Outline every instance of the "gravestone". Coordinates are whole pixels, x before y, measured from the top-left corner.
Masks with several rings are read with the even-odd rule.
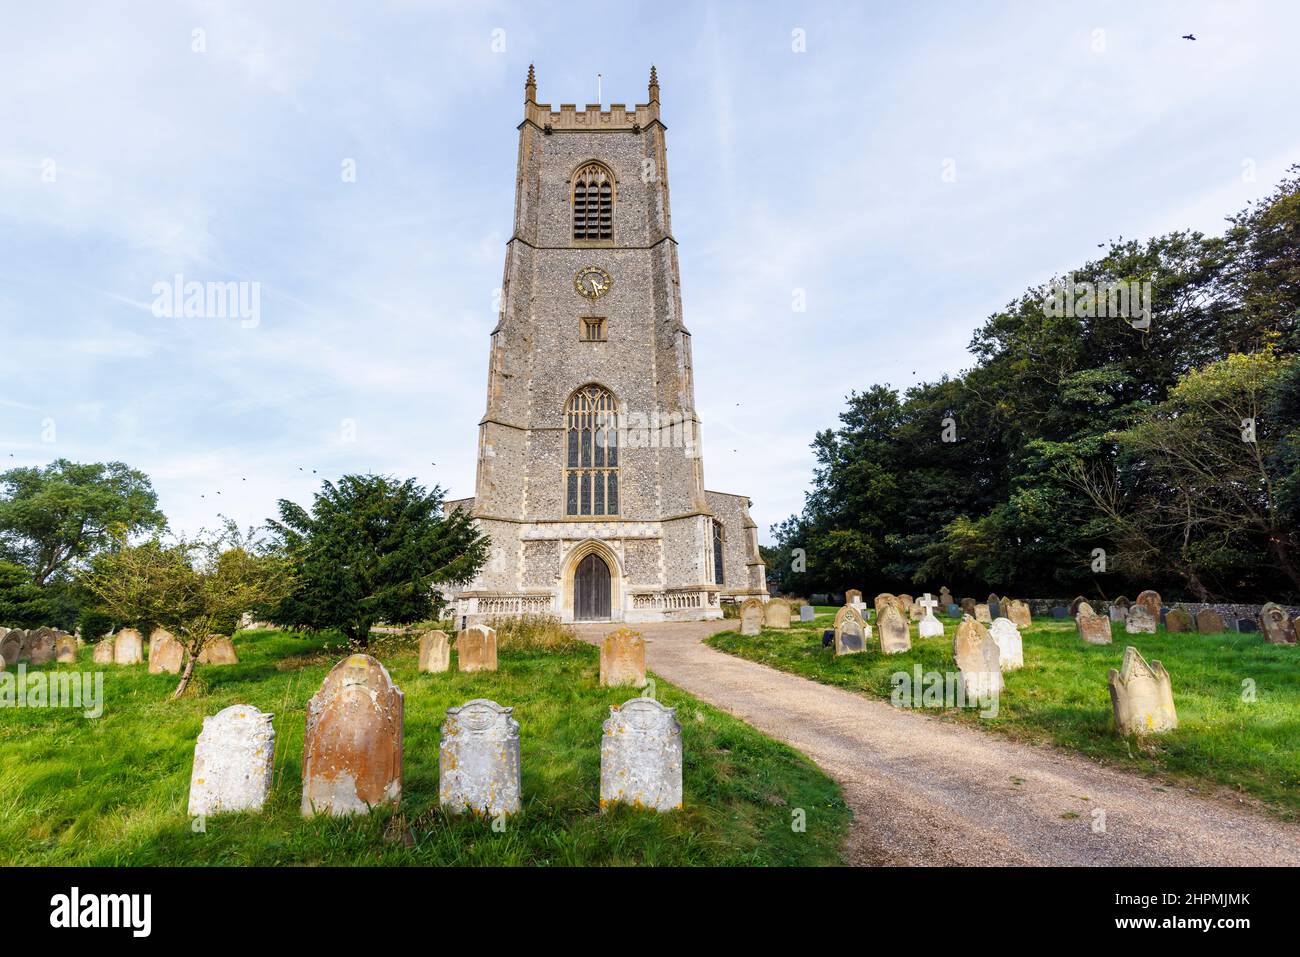
[[[1161,597],[1159,593],[1153,590],[1144,590],[1137,598],[1135,604],[1144,607],[1154,621],[1159,623],[1163,605]]]
[[[1088,601],[1082,596],[1077,596],[1068,605],[1070,616],[1075,618],[1079,613],[1079,607]]]
[[[1184,606],[1179,605],[1167,613],[1165,617],[1165,627],[1167,633],[1185,633],[1193,630],[1193,620],[1190,612]]]
[[[664,812],[682,808],[682,771],[683,757],[681,728],[675,718],[675,709],[663,705],[651,698],[635,698],[619,706],[611,706],[609,717],[602,726],[600,789],[600,804],[602,811],[617,803]]]
[[[847,605],[838,610],[834,623],[834,651],[836,656],[865,652],[867,639],[870,635],[870,628],[855,607]]]
[[[459,707],[447,708],[446,722],[442,725],[439,758],[440,803],[455,813],[471,812],[492,817],[517,813],[521,805],[521,773],[519,723],[512,718],[513,708],[502,706],[488,699],[474,699]]]
[[[1028,604],[1021,600],[1008,600],[1007,605],[1007,617],[1020,629],[1028,629],[1032,623],[1032,617]]]
[[[33,665],[46,665],[55,659],[55,637],[51,629],[39,628],[30,633],[27,641],[29,658]]]
[[[1226,628],[1222,616],[1212,608],[1202,608],[1195,616],[1197,632],[1211,634],[1224,632]]]
[[[859,605],[863,604],[862,593],[859,589],[848,589],[845,594],[845,604],[855,605]]]
[[[878,621],[883,608],[887,605],[896,603],[896,597],[890,593],[879,593],[874,600],[874,610]]]
[[[1128,608],[1120,606],[1113,601],[1108,608],[1108,616],[1112,622],[1121,622],[1125,620]]]
[[[1051,609],[1050,613],[1053,618],[1062,619],[1069,617],[1069,609],[1065,606],[1056,606]]]
[[[960,603],[960,609],[962,614],[974,617],[975,614],[976,604],[973,598],[963,598]]]
[[[810,605],[800,605],[800,622],[811,622],[815,620],[815,608]]]
[[[976,620],[983,624],[992,624],[992,617],[990,607],[986,604],[981,603],[975,605],[975,612],[974,616]]]
[[[629,686],[638,688],[646,686],[646,660],[644,638],[638,633],[626,628],[621,628],[606,635],[601,644],[599,675],[599,685],[604,686]]]
[[[891,605],[886,607],[876,623],[878,627],[882,654],[896,654],[911,650],[910,628],[907,621],[896,607]]]
[[[227,636],[218,634],[209,637],[200,652],[197,660],[199,664],[216,666],[233,665],[239,663],[234,647],[232,639]]]
[[[1122,608],[1126,613],[1131,604],[1131,603],[1126,597],[1121,595],[1114,600],[1111,604]]]
[[[822,648],[833,647],[835,640],[835,633],[834,629],[827,629],[823,631],[822,642]]]
[[[150,674],[166,673],[179,674],[184,663],[185,649],[170,632],[157,627],[151,634],[149,642],[148,670]]]
[[[204,720],[195,748],[188,808],[191,817],[246,811],[260,812],[271,790],[275,747],[275,733],[272,722],[274,716],[249,705],[235,704]]]
[[[961,609],[959,605],[951,603],[946,606],[946,613],[951,617],[959,617],[961,614]]]
[[[403,766],[404,697],[380,662],[367,654],[353,654],[336,664],[308,704],[303,752],[301,809],[303,816],[368,814],[371,807],[388,804],[396,807],[400,804]]]
[[[756,597],[749,597],[742,603],[740,611],[740,634],[744,636],[754,636],[759,635],[763,627],[764,613],[763,602]]]
[[[1087,644],[1102,645],[1111,644],[1113,640],[1110,620],[1108,616],[1098,615],[1093,612],[1090,605],[1085,602],[1081,607],[1080,613],[1076,619],[1078,633]]]
[[[1070,607],[1072,617],[1077,618],[1080,614],[1095,615],[1096,613],[1091,604],[1085,600],[1081,600],[1076,604],[1072,603]]]
[[[988,631],[998,648],[1000,669],[1004,671],[1015,670],[1023,667],[1023,641],[1017,626],[1007,617],[998,617]]]
[[[438,630],[433,630],[424,634],[420,640],[418,654],[418,668],[419,672],[438,673],[447,672],[450,668],[450,639],[444,631]]]
[[[924,609],[924,615],[918,624],[918,635],[922,638],[938,637],[944,634],[943,624],[934,616],[934,609],[939,603],[927,592],[918,604]]]
[[[925,611],[918,601],[914,601],[909,605],[908,612],[908,616],[909,620],[915,622],[920,620],[925,617]]]
[[[941,608],[946,608],[955,603],[949,589],[945,586],[941,586],[940,592],[938,598],[939,604]]]
[[[61,663],[74,663],[77,661],[78,647],[76,639],[69,635],[65,635],[58,638],[55,643],[56,662]]]
[[[986,602],[990,615],[995,619],[999,617],[1005,617],[1005,610],[1002,606],[1001,600],[994,592],[987,597]]]
[[[7,664],[14,665],[27,656],[26,649],[27,632],[22,629],[11,629],[0,642],[0,648],[3,652]]]
[[[1267,641],[1274,644],[1297,644],[1297,637],[1287,613],[1282,607],[1273,602],[1268,602],[1261,609],[1259,619],[1260,627]],[[35,655],[32,660],[35,664]]]
[[[914,602],[913,596],[906,594],[897,595],[897,602],[900,613],[906,617],[910,608]]]
[[[133,665],[143,663],[143,637],[137,630],[130,628],[119,630],[114,637],[114,663],[118,665]]]
[[[97,664],[113,664],[115,660],[115,641],[111,638],[106,638],[96,643],[94,647],[92,663]]]
[[[1159,733],[1174,729],[1178,725],[1170,678],[1160,661],[1154,661],[1149,665],[1134,646],[1127,646],[1121,669],[1109,671],[1108,680],[1116,728],[1121,735]]]
[[[779,629],[789,629],[791,619],[791,608],[789,602],[781,598],[773,598],[768,601],[764,610],[764,627]]]
[[[1000,693],[1003,688],[999,648],[985,627],[970,615],[964,615],[954,637],[953,654],[960,673],[967,700],[983,698]]]
[[[456,640],[456,646],[458,670],[462,672],[496,671],[498,666],[497,657],[497,636],[495,630],[485,625],[477,624],[460,631]]]
[[[1254,619],[1238,619],[1236,623],[1238,633],[1254,633],[1258,631],[1257,624]]]
[[[1156,630],[1156,620],[1149,611],[1146,605],[1140,604],[1135,604],[1129,609],[1125,623],[1125,629],[1127,634],[1154,634]]]

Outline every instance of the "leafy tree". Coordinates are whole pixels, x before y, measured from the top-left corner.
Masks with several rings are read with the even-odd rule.
[[[443,492],[439,486],[427,491],[412,479],[401,481],[377,475],[346,475],[337,484],[326,482],[315,496],[311,512],[292,502],[280,500],[280,519],[268,523],[295,569],[298,587],[267,616],[279,624],[318,630],[338,627],[355,647],[367,647],[371,628],[379,622],[402,624],[431,618],[443,601],[438,585],[469,582],[486,561],[488,542],[463,510],[442,517]]]
[[[32,628],[51,624],[54,616],[54,603],[46,590],[32,583],[30,573],[22,566],[12,562],[0,561],[0,623],[10,627]]]
[[[200,654],[215,635],[228,633],[229,623],[249,608],[281,599],[293,585],[288,562],[276,554],[256,554],[241,546],[229,547],[229,534],[199,535],[192,539],[181,538],[169,545],[156,538],[137,546],[124,546],[99,554],[80,578],[85,588],[96,596],[105,610],[120,622],[151,622],[171,632],[183,646],[187,657],[173,698],[181,697],[189,685]]]
[[[29,576],[36,585],[44,585],[53,577],[130,535],[161,531],[166,519],[157,507],[157,496],[147,475],[120,462],[82,464],[59,459],[44,468],[15,468],[0,474],[0,547],[29,570]]]

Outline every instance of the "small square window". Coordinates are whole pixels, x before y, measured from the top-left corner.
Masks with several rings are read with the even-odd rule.
[[[581,321],[581,340],[589,342],[601,342],[606,341],[606,320],[602,317],[583,317]]]

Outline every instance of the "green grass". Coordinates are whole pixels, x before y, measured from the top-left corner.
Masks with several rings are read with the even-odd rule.
[[[837,786],[802,755],[659,680],[657,698],[676,709],[684,744],[684,809],[666,814],[620,807],[603,814],[598,809],[600,727],[613,705],[635,696],[635,691],[598,687],[598,651],[575,642],[553,649],[502,648],[498,673],[421,674],[410,638],[381,638],[372,649],[405,694],[405,774],[400,811],[378,810],[369,817],[304,819],[298,811],[306,703],[343,652],[320,639],[280,631],[237,636],[238,666],[199,669],[195,688],[181,701],[168,700],[177,678],[147,673],[145,666],[96,668],[84,648],[79,663],[41,670],[104,670],[106,710],[98,720],[64,709],[11,708],[0,710],[0,863],[8,865],[281,865],[285,864],[482,865],[837,865],[851,815]],[[447,708],[478,696],[514,706],[521,729],[523,808],[498,834],[487,820],[446,814],[438,807],[438,733]],[[210,817],[203,833],[194,833],[186,813],[194,744],[204,718],[235,702],[275,713],[276,767],[272,795],[263,813]],[[806,831],[791,830],[796,807],[806,812]]]
[[[974,709],[926,710],[932,714],[1032,743],[1057,745],[1129,771],[1162,776],[1182,786],[1220,785],[1257,798],[1284,819],[1300,820],[1300,650],[1269,644],[1257,633],[1127,635],[1117,623],[1112,646],[1086,645],[1078,638],[1073,622],[1046,619],[1023,631],[1025,668],[1004,674],[1006,686],[996,718],[980,718]],[[819,619],[784,630],[766,630],[751,639],[729,631],[711,637],[707,643],[720,650],[824,683],[887,700],[892,689],[890,675],[922,665],[924,671],[953,672],[952,639],[958,621],[944,617],[945,637],[918,640],[913,622],[913,650],[888,657],[879,653],[878,634],[873,624],[874,651],[836,658],[830,649],[821,649],[821,632],[831,627],[834,609],[818,608]],[[1115,733],[1107,681],[1108,670],[1120,666],[1125,647],[1132,643],[1148,660],[1159,659],[1170,672],[1180,727],[1167,734],[1125,739]],[[1256,701],[1243,700],[1243,682],[1254,682]]]

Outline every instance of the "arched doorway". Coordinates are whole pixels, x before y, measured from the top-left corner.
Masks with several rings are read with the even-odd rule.
[[[574,574],[574,619],[578,621],[609,620],[611,616],[611,578],[609,566],[599,554],[593,552],[586,555],[580,562]]]

